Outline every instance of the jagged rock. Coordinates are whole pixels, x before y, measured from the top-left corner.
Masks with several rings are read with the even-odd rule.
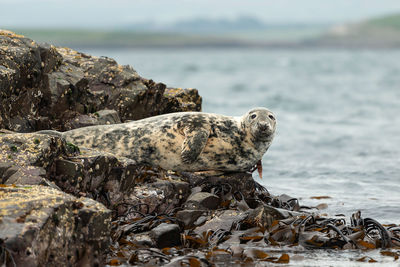
[[[160,172],[144,166],[138,166],[128,159],[116,157],[110,154],[93,150],[81,149],[79,153],[72,151],[77,149],[73,145],[66,143],[59,137],[42,134],[28,133],[0,134],[0,170],[1,178],[0,183],[7,184],[40,184],[60,188],[65,192],[78,196],[87,196],[99,201],[109,207],[125,202],[133,205],[145,203],[151,211],[162,211],[168,208],[180,206],[186,199],[191,191],[187,182],[167,178],[164,172]]]
[[[186,227],[188,228],[193,227],[194,223],[198,220],[198,218],[204,214],[204,211],[202,210],[181,210],[176,213],[176,218],[182,222],[184,223],[185,227]]]
[[[187,200],[185,204],[188,208],[193,209],[210,209],[212,210],[217,208],[220,202],[220,201],[219,197],[213,194],[206,192],[199,192],[192,194]]]
[[[244,214],[247,214],[242,220],[237,222],[237,229],[241,229],[243,230],[254,227],[260,227],[267,228],[271,226],[274,221],[279,220],[285,219],[291,217],[304,215],[302,213],[273,207],[268,205],[263,204],[265,205],[261,205],[255,209],[250,210]]]
[[[171,112],[192,111],[200,111],[202,102],[199,99],[197,90],[192,88],[185,89],[179,88],[166,88],[164,94],[165,97],[169,100],[167,105],[167,109]]]
[[[67,130],[96,123],[90,119],[96,112],[107,109],[117,111],[122,122],[129,120],[135,120],[159,114],[182,111],[201,111],[201,99],[196,89],[167,89],[164,84],[145,79],[139,76],[136,71],[129,66],[120,66],[115,60],[105,57],[94,57],[66,48],[59,48],[45,44],[39,44],[26,37],[7,31],[0,30],[0,128],[4,128],[19,132],[27,132],[45,129]],[[100,119],[97,123],[105,122]],[[72,123],[77,121],[82,123]]]
[[[190,193],[189,184],[182,181],[158,179],[164,176],[161,174],[153,177],[148,183],[135,185],[124,197],[124,201],[130,205],[138,207],[138,211],[146,213],[151,213],[155,212],[162,213],[167,212],[181,205],[186,199]]]
[[[219,229],[229,231],[231,230],[233,224],[247,217],[247,213],[240,212],[236,210],[224,210],[222,211],[218,211],[213,214],[211,218],[202,225],[195,228],[194,232],[195,232],[200,235],[210,229],[215,230]]]
[[[0,186],[0,243],[2,254],[0,258],[0,265],[13,266],[13,262],[18,266],[57,266],[73,265],[87,266],[102,265],[104,260],[104,251],[108,248],[110,240],[111,212],[99,203],[87,198],[77,198],[52,188],[33,185],[35,186]]]
[[[64,191],[77,196],[82,195],[92,198],[104,204],[108,207],[115,207],[122,203],[133,206],[137,206],[138,211],[146,213],[153,212],[163,212],[167,209],[171,209],[179,206],[186,200],[190,193],[189,183],[179,180],[172,179],[163,171],[144,166],[137,166],[131,160],[124,158],[118,158],[111,154],[87,149],[81,149],[81,154],[57,159],[55,166],[56,174],[52,177],[54,182]],[[120,206],[114,210],[119,214],[123,214],[126,210],[126,206]]]
[[[121,121],[119,117],[118,112],[114,110],[99,110],[101,111],[97,111],[95,114],[98,118],[98,124],[112,124],[121,123]]]
[[[95,115],[91,114],[85,115],[87,114],[81,115],[78,114],[77,116],[66,121],[65,122],[65,127],[72,129],[90,126],[96,125],[100,124],[98,122],[98,120]]]
[[[173,224],[162,223],[150,231],[150,236],[154,241],[157,247],[160,248],[170,247],[177,246],[181,245],[181,237],[179,225]]]
[[[255,183],[250,173],[232,173],[220,175],[219,176],[213,175],[209,175],[206,171],[205,173],[201,172],[193,173],[184,172],[180,174],[187,178],[190,183],[191,187],[195,187],[200,185],[202,191],[210,192],[211,189],[210,186],[214,188],[223,186],[225,190],[228,190],[232,193],[237,192],[241,192],[245,198],[254,198],[255,188],[256,190]]]
[[[150,232],[144,232],[142,233],[138,233],[132,234],[129,236],[132,240],[134,242],[143,246],[147,246],[151,247],[155,246],[154,242],[151,238],[150,236]]]
[[[0,166],[0,173],[2,173],[2,178],[0,182],[4,184],[37,184],[50,185],[46,178],[48,178],[48,173],[51,173],[53,164],[56,158],[62,154],[67,154],[67,149],[64,142],[60,138],[52,136],[37,134],[21,134],[23,133],[8,134],[4,134],[0,134],[0,162],[2,162]]]
[[[61,158],[56,161],[56,175],[53,177],[56,184],[66,192],[75,195],[84,195],[100,201],[100,198],[105,205],[107,202],[102,195],[108,192],[105,185],[108,181],[119,178],[124,182],[124,176],[120,176],[122,167],[119,161],[114,156],[96,151],[82,150],[80,154],[69,157]],[[115,199],[110,194],[111,199]],[[116,188],[116,190],[120,190],[120,188]]]

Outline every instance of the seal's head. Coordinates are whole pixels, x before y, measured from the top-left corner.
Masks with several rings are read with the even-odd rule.
[[[254,108],[247,112],[242,118],[242,127],[247,130],[256,141],[261,141],[263,142],[268,141],[272,141],[275,132],[276,126],[276,120],[275,116],[272,112],[265,108]]]

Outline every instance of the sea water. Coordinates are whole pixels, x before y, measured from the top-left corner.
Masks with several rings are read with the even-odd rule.
[[[121,64],[129,64],[142,76],[165,84],[170,87],[197,88],[203,99],[203,111],[238,116],[257,106],[267,107],[275,113],[278,121],[276,136],[269,150],[263,158],[263,180],[254,173],[253,177],[267,188],[270,193],[277,195],[284,193],[300,199],[300,205],[315,206],[322,203],[328,204],[328,208],[322,211],[330,215],[345,214],[348,218],[354,211],[361,210],[363,218],[370,217],[382,223],[400,223],[400,50],[321,50],[305,49],[301,50],[197,49],[169,50],[87,50],[89,54],[114,58]],[[316,200],[312,196],[330,196],[326,199]]]

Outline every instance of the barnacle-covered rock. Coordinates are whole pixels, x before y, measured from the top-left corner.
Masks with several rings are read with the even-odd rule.
[[[96,57],[84,54],[68,48],[55,47],[47,44],[39,44],[28,38],[9,31],[0,30],[0,128],[4,128],[19,132],[30,132],[45,129],[67,130],[75,128],[105,122],[101,120],[96,120],[96,112],[106,109],[117,111],[122,122],[129,120],[135,120],[166,113],[184,111],[201,111],[201,98],[196,89],[167,88],[164,84],[140,77],[132,67],[119,65],[115,60],[105,57]]]
[[[0,249],[1,253],[0,264],[6,266],[62,266],[89,266],[102,265],[104,260],[101,252],[107,249],[110,241],[111,211],[105,208],[102,204],[87,198],[77,198],[46,186],[4,186],[0,186]]]
[[[58,137],[32,133],[2,133],[0,136],[0,173],[2,174],[0,178],[0,183],[5,184],[36,184],[51,185],[47,179],[53,170],[53,165],[55,161],[60,155],[68,153],[68,149],[64,141]]]

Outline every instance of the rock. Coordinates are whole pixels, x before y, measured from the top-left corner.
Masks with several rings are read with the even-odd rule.
[[[81,195],[87,196],[99,201],[108,206],[113,204],[120,197],[112,195],[110,188],[106,186],[110,181],[118,179],[121,182],[125,181],[124,169],[122,171],[122,166],[118,159],[112,155],[92,150],[85,150],[83,149],[79,155],[61,158],[56,161],[55,167],[56,173],[53,177],[54,182],[64,191],[72,194],[76,196]],[[121,189],[118,184],[113,190],[118,191]]]
[[[257,227],[267,228],[271,226],[274,221],[284,219],[295,216],[300,216],[305,214],[298,212],[277,208],[264,204],[260,206],[255,209],[246,212],[246,216],[242,220],[237,222],[235,228],[239,230],[245,230],[250,228]]]
[[[121,123],[121,121],[119,117],[118,112],[114,110],[101,110],[94,113],[89,114],[77,115],[69,120],[65,122],[65,127],[68,128],[72,129],[90,126],[96,125]]]
[[[123,200],[131,205],[140,207],[138,211],[145,213],[165,213],[173,209],[181,206],[181,205],[186,199],[190,191],[188,183],[174,180],[161,180],[162,174],[157,177],[154,173],[153,179],[144,184],[137,184],[126,194]]]
[[[189,183],[179,180],[170,178],[162,171],[145,166],[138,166],[128,159],[124,158],[118,158],[111,154],[87,149],[81,149],[81,154],[70,156],[65,156],[56,160],[55,168],[56,172],[52,177],[52,181],[64,191],[77,196],[83,195],[99,201],[108,207],[114,207],[117,214],[123,214],[126,210],[126,205],[134,206],[138,208],[136,210],[147,214],[153,212],[164,212],[180,206],[186,200],[190,193]],[[123,206],[118,206],[120,203],[127,203]]]
[[[154,228],[150,231],[150,236],[154,241],[157,247],[159,248],[172,247],[181,245],[181,238],[180,229],[178,225],[174,224],[171,224],[163,223],[158,226]]]
[[[202,102],[201,98],[199,98],[197,90],[192,88],[185,89],[179,88],[166,88],[164,94],[165,97],[169,100],[167,109],[171,112],[192,111],[200,111],[201,109]]]
[[[134,69],[129,66],[120,66],[115,60],[105,57],[94,57],[66,48],[60,48],[45,44],[39,44],[26,37],[7,31],[0,30],[0,128],[4,128],[19,132],[29,132],[46,129],[67,130],[79,127],[117,121],[115,114],[97,118],[94,114],[102,115],[102,110],[113,110],[118,112],[118,116],[122,122],[140,119],[147,117],[166,113],[184,111],[201,111],[201,98],[196,89],[167,88],[164,84],[140,77]]]
[[[237,210],[222,210],[224,211],[220,211],[214,212],[214,213],[208,221],[204,224],[194,229],[194,232],[200,235],[204,232],[208,231],[210,229],[214,230],[214,231],[218,229],[229,231],[231,230],[233,225],[238,221],[242,220],[247,217],[247,213],[238,212]]]
[[[133,242],[143,246],[154,247],[155,245],[153,241],[150,236],[150,232],[145,232],[141,233],[136,233],[132,234],[129,236],[130,238]]]
[[[98,120],[96,116],[92,114],[87,115],[85,114],[81,115],[77,115],[74,117],[68,120],[66,120],[64,126],[67,128],[73,129],[78,128],[90,126],[97,125],[99,124]]]
[[[191,209],[210,209],[212,210],[217,208],[220,202],[220,201],[219,197],[213,194],[206,192],[198,192],[193,194],[186,200],[185,206]]]
[[[164,196],[164,201],[170,206],[172,205],[177,207],[181,205],[188,197],[190,193],[189,183],[176,179],[172,179],[167,176],[165,177],[161,176],[162,179],[157,179],[152,183],[148,185],[150,189],[151,188],[155,189]]]
[[[212,191],[218,188],[221,189],[218,191],[226,191],[223,193],[232,193],[239,192],[246,198],[254,198],[254,194],[256,189],[255,182],[252,177],[251,173],[230,173],[219,175],[211,175],[207,172],[198,172],[194,173],[184,172],[180,174],[188,179],[189,184],[190,182],[191,187],[195,187],[200,186],[203,192],[209,192],[213,193]]]
[[[101,111],[97,111],[95,114],[98,118],[98,124],[112,124],[121,123],[121,121],[119,117],[118,112],[114,110],[99,110]]]
[[[51,172],[54,161],[62,154],[66,154],[68,149],[65,146],[65,142],[57,137],[38,134],[29,134],[16,133],[12,134],[0,134],[0,162],[2,162],[0,166],[0,173],[2,173],[2,178],[0,182],[6,184],[41,184],[46,185],[50,183],[46,179]]]
[[[11,267],[13,260],[17,266],[21,266],[90,265],[102,265],[104,261],[104,251],[108,248],[110,240],[111,212],[99,203],[87,198],[77,198],[52,188],[35,185],[31,186],[0,186],[0,243],[5,252],[0,259],[0,263]]]
[[[136,166],[130,159],[118,158],[111,154],[82,148],[79,152],[71,152],[77,149],[59,137],[42,134],[28,133],[9,133],[0,135],[0,183],[7,184],[47,185],[55,188],[59,188],[65,192],[78,196],[86,196],[101,202],[108,207],[112,207],[121,203],[127,203],[133,205],[145,203],[150,211],[144,208],[143,212],[155,211],[160,212],[180,206],[186,199],[190,193],[189,184],[180,180],[168,178],[165,173],[143,166]]]
[[[204,211],[200,210],[181,210],[176,213],[176,218],[182,222],[183,222],[186,228],[190,228],[194,226],[194,224],[198,219],[202,214],[203,216]]]

